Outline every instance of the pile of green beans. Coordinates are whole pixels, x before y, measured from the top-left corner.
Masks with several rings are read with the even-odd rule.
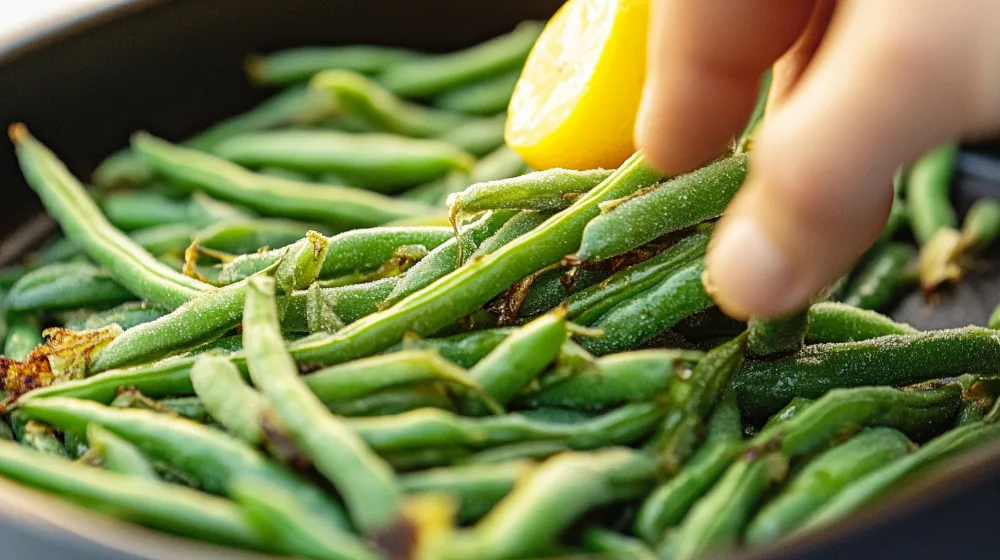
[[[531,169],[502,142],[509,97],[542,25],[528,21],[508,34],[457,53],[432,54],[372,45],[300,47],[248,59],[250,80],[277,90],[268,101],[176,144],[139,131],[128,148],[107,158],[86,185],[21,123],[9,130],[24,175],[62,231],[17,265],[0,270],[1,336],[0,476],[122,519],[187,538],[279,555],[320,560],[585,558],[692,559],[808,534],[867,507],[937,463],[1000,437],[1000,310],[989,326],[922,332],[882,314],[919,277],[925,292],[955,280],[1000,233],[1000,203],[982,200],[961,222],[947,200],[956,149],[951,145],[932,151],[898,174],[891,220],[875,245],[840,282],[793,315],[737,321],[723,315],[701,283],[714,224],[746,179],[756,127],[765,116],[769,74],[748,127],[729,152],[690,174],[663,178],[638,152],[617,169]],[[908,224],[920,248],[907,241]]]

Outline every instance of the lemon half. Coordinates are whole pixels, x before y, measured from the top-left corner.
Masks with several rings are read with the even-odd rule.
[[[511,100],[505,134],[506,143],[532,167],[539,170],[559,167],[573,169],[616,168],[634,152],[633,129],[645,79],[647,33],[649,18],[649,0],[569,0],[546,26],[531,52]]]

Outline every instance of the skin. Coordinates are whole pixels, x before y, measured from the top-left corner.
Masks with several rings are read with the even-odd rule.
[[[992,26],[1000,17],[1000,4],[983,0],[945,3],[929,0],[843,1],[759,0],[735,3],[724,0],[653,0],[646,90],[635,130],[636,143],[663,173],[692,171],[722,152],[729,139],[739,132],[753,106],[759,74],[774,64],[774,85],[764,125],[755,139],[750,176],[724,217],[708,254],[706,281],[720,307],[735,318],[783,315],[802,307],[811,296],[835,280],[877,238],[890,208],[892,172],[930,148],[956,138],[982,139],[1000,128],[1000,36]]]

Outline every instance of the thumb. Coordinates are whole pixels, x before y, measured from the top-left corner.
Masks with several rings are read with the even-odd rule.
[[[755,142],[748,181],[724,216],[707,256],[706,285],[722,309],[734,317],[775,316],[793,312],[835,279],[872,243],[883,226],[891,201],[891,178],[896,167],[928,148],[963,134],[980,134],[1000,124],[1000,76],[994,61],[1000,59],[1000,37],[985,23],[1000,18],[1000,4],[984,2],[942,3],[932,0],[842,1],[822,46],[790,96],[768,116]]]

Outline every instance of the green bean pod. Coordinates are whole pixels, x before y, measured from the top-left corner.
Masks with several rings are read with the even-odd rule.
[[[610,310],[659,284],[686,264],[705,253],[709,239],[707,231],[692,235],[682,240],[650,259],[619,271],[604,281],[581,291],[567,299],[565,303],[569,319],[578,324],[591,325]]]
[[[133,146],[155,172],[176,181],[194,186],[214,196],[243,204],[261,213],[297,219],[312,220],[347,227],[362,227],[379,225],[395,220],[420,216],[433,213],[434,209],[423,205],[390,198],[379,194],[350,188],[337,188],[274,178],[255,173],[206,153],[170,144],[144,133],[137,133],[133,138]]]
[[[381,557],[366,546],[362,539],[325,519],[310,515],[299,506],[287,490],[259,477],[239,477],[231,483],[233,499],[245,513],[248,523],[271,543],[274,548],[292,553],[296,556],[320,560],[377,560]]]
[[[658,551],[660,557],[679,560],[692,560],[726,548],[736,543],[755,509],[773,484],[784,477],[788,467],[778,453],[759,457],[748,453],[729,467],[714,488],[696,503],[675,533],[671,534]]]
[[[575,257],[584,262],[599,261],[625,253],[670,232],[677,231],[719,216],[732,199],[746,176],[748,156],[740,155],[718,161],[691,173],[668,181],[648,193],[607,204],[602,209],[603,213],[588,223]]]
[[[197,240],[198,246],[237,255],[254,254],[261,250],[289,245],[306,236],[309,231],[322,231],[327,228],[314,224],[309,224],[292,220],[260,218],[247,221],[223,221],[194,232],[190,237]]]
[[[877,310],[885,306],[898,292],[899,288],[907,282],[907,268],[914,256],[911,247],[898,243],[889,243],[875,250],[850,283],[843,300],[846,304],[865,309]]]
[[[345,114],[359,118],[374,129],[399,135],[419,138],[441,136],[469,119],[466,115],[430,108],[404,100],[374,81],[357,73],[339,70],[328,70],[315,75],[310,82],[310,89],[318,95],[324,95],[330,100]]]
[[[602,410],[630,402],[644,402],[653,400],[668,389],[670,381],[678,369],[682,369],[701,358],[701,352],[673,350],[650,349],[603,356],[596,361],[593,368],[585,369],[563,380],[534,392],[521,395],[514,404],[520,407],[530,408],[545,407],[561,407],[585,410]]]
[[[7,319],[8,323],[4,342],[3,355],[12,360],[23,360],[38,346],[44,342],[41,327],[37,319],[29,316],[17,315]]]
[[[457,237],[441,244],[418,263],[408,270],[401,280],[382,304],[381,308],[388,308],[412,294],[426,287],[457,268],[460,257],[464,263],[464,256],[471,254],[482,244],[500,230],[502,226],[516,215],[516,211],[503,211],[491,212],[476,222],[462,229]]]
[[[174,397],[161,399],[156,402],[156,406],[163,409],[168,410],[177,415],[194,421],[203,423],[207,421],[208,415],[204,405],[198,397]]]
[[[708,422],[706,439],[688,463],[674,476],[656,488],[642,503],[637,513],[634,524],[635,532],[648,543],[655,544],[661,542],[667,529],[680,523],[693,504],[720,478],[732,462],[745,447],[742,438],[742,428],[739,410],[732,391],[727,391],[713,412]]]
[[[450,111],[474,115],[490,115],[503,112],[507,109],[516,84],[522,74],[520,68],[488,77],[443,91],[432,100],[432,105],[438,108]]]
[[[650,339],[668,329],[682,319],[714,305],[712,298],[705,291],[701,279],[704,269],[704,259],[699,258],[669,275],[657,285],[631,299],[624,302],[613,308],[592,323],[593,327],[602,331],[602,337],[583,338],[579,343],[592,353],[599,355],[624,351]]]
[[[21,445],[44,454],[67,458],[68,454],[67,449],[52,428],[29,418],[22,424],[16,420],[12,421],[15,437]]]
[[[797,350],[802,347],[806,334],[808,322],[808,313],[806,309],[791,315],[769,319],[751,317],[748,324],[747,355],[751,357],[762,357],[786,354]]]
[[[732,376],[743,364],[747,335],[743,334],[712,349],[695,365],[690,375],[673,379],[667,396],[671,407],[657,433],[647,447],[658,455],[660,468],[668,474],[676,474],[694,452],[694,447],[701,441],[703,428],[723,388],[730,383]]]
[[[20,312],[112,306],[134,298],[131,292],[116,281],[104,270],[84,262],[70,262],[44,265],[26,274],[12,287],[4,301],[5,307],[11,311]]]
[[[303,290],[312,285],[320,274],[322,265],[328,253],[329,243],[327,238],[316,232],[310,230],[305,238],[289,247],[288,251],[279,262],[274,272],[275,284],[282,293],[289,294],[297,290]]]
[[[389,260],[398,248],[407,245],[420,245],[432,250],[453,237],[453,229],[444,227],[377,227],[348,231],[329,238],[328,258],[324,259],[320,274],[320,278],[328,278],[341,274],[372,270]],[[219,275],[219,281],[223,283],[233,283],[262,271],[280,260],[287,248],[283,247],[260,253],[244,255],[224,264]]]
[[[455,408],[452,398],[440,383],[424,383],[406,387],[390,388],[363,397],[340,401],[331,401],[324,403],[328,410],[339,416],[352,417],[369,417],[401,414],[425,408],[432,408],[452,412]]]
[[[561,347],[569,335],[564,313],[557,310],[532,321],[509,336],[469,371],[470,377],[501,405],[506,405],[524,385],[537,376],[555,360]],[[483,413],[480,403],[470,404],[469,410],[476,413]]]
[[[28,182],[40,197],[48,210],[59,223],[67,237],[97,263],[107,269],[116,280],[129,291],[150,302],[170,308],[176,307],[211,287],[174,271],[159,262],[121,232],[110,225],[79,183],[51,151],[31,136],[23,125],[15,125],[10,130],[11,138],[15,142],[18,159]]]
[[[571,196],[587,192],[609,177],[612,171],[600,169],[585,171],[579,171],[563,169],[550,169],[530,173],[512,178],[476,183],[463,191],[449,197],[448,204],[453,215],[459,215],[497,209],[516,209],[546,211],[558,211],[571,206]]]
[[[368,282],[344,286],[319,289],[324,302],[342,323],[349,324],[378,311],[379,304],[399,285],[400,277],[390,277]],[[312,332],[309,322],[310,307],[318,302],[310,302],[309,291],[300,291],[278,298],[283,310],[281,321],[282,329],[288,333]]]
[[[486,465],[476,464],[445,467],[410,473],[400,477],[400,483],[405,492],[412,494],[431,492],[442,492],[456,498],[459,504],[458,519],[462,522],[476,521],[485,515],[513,489],[517,481],[528,474],[533,466],[530,461],[516,460],[507,462]]]
[[[221,356],[203,355],[197,358],[190,372],[191,383],[195,393],[201,401],[212,418],[237,438],[252,445],[258,445],[264,441],[262,422],[269,408],[265,398],[247,384],[238,368],[229,360]]]
[[[957,224],[957,217],[950,201],[950,187],[957,161],[958,149],[957,144],[948,144],[939,147],[923,155],[911,166],[905,185],[905,197],[911,228],[918,242],[922,245],[928,241],[939,228],[955,228]]]
[[[583,535],[583,543],[589,551],[601,553],[601,558],[606,558],[610,560],[656,560],[657,555],[640,540],[607,530],[596,528],[592,528],[585,531]]]
[[[457,464],[491,464],[522,460],[541,461],[555,455],[572,450],[569,444],[564,440],[535,440],[499,445],[461,457],[457,460]]]
[[[344,497],[353,520],[364,533],[372,533],[385,529],[400,516],[400,489],[391,468],[365,446],[362,440],[348,429],[343,421],[330,414],[299,376],[298,367],[286,350],[278,322],[274,281],[266,277],[252,277],[247,286],[247,301],[243,316],[243,334],[249,372],[254,384],[267,398],[276,416],[305,454],[312,460],[318,471],[333,483]]]
[[[42,399],[28,398],[19,402],[19,409],[29,417],[39,419],[66,431],[84,434],[89,424],[96,424],[133,444],[150,460],[163,463],[183,473],[199,483],[204,492],[228,494],[228,484],[238,475],[258,475],[284,487],[301,505],[317,515],[327,517],[345,528],[348,524],[342,508],[315,486],[276,466],[252,448],[216,430],[188,420],[146,410],[109,408],[95,403],[72,399],[51,397]]]
[[[505,146],[505,140],[504,136],[507,117],[505,113],[489,117],[482,117],[468,120],[457,125],[447,132],[434,137],[438,141],[449,144],[462,151],[477,157],[481,157],[491,153]]]
[[[483,560],[496,560],[520,558],[554,547],[560,534],[582,515],[598,507],[640,496],[652,486],[656,473],[655,463],[643,454],[622,448],[612,448],[592,453],[569,452],[558,455],[541,464],[517,482],[512,492],[470,530],[456,534],[440,555],[443,560],[476,558]]]
[[[109,221],[116,227],[126,231],[133,231],[168,225],[186,225],[203,228],[219,222],[250,221],[255,217],[245,211],[202,195],[193,196],[183,201],[173,199],[152,191],[116,191],[105,194],[100,200],[101,208]]]
[[[350,184],[381,192],[391,193],[441,176],[453,170],[469,171],[474,163],[472,156],[448,142],[400,137],[386,134],[350,134],[327,130],[279,130],[253,133],[230,137],[212,147],[212,153],[227,160],[249,167],[275,166],[313,174],[332,172],[346,179]]]
[[[748,544],[759,545],[773,541],[788,533],[808,518],[843,489],[869,473],[906,455],[911,445],[908,439],[899,431],[889,428],[874,428],[861,433],[846,442],[823,453],[812,460],[791,480],[784,490],[758,513],[748,527],[745,538]]]
[[[433,350],[404,350],[397,352],[365,358],[329,367],[306,375],[303,379],[312,392],[324,403],[353,400],[373,394],[388,388],[439,381],[475,395],[489,409],[498,410],[498,404],[490,398],[483,388],[468,372],[446,360]]]
[[[153,466],[145,456],[132,444],[98,425],[92,425],[87,427],[87,441],[91,449],[96,451],[105,469],[112,472],[150,480],[159,480],[160,478]]]
[[[347,419],[347,424],[371,447],[381,453],[458,445],[480,448],[519,442],[545,440],[562,440],[572,449],[592,449],[609,445],[622,445],[631,443],[648,434],[662,417],[660,406],[650,403],[626,405],[587,420],[561,421],[533,419],[524,414],[512,414],[479,418],[469,418],[442,410],[427,408],[391,416]]]
[[[471,368],[516,330],[512,328],[495,328],[459,334],[441,338],[419,339],[407,339],[397,346],[392,348],[388,352],[410,349],[429,349],[438,352],[443,358],[464,368]]]
[[[833,302],[824,302],[811,305],[808,312],[808,325],[805,339],[811,343],[833,343],[861,341],[889,335],[907,335],[918,333],[915,329],[906,324],[894,322],[891,318],[874,311],[861,309],[846,304]]]
[[[883,496],[891,489],[919,471],[930,467],[949,457],[994,440],[1000,435],[1000,423],[988,418],[982,421],[954,429],[934,439],[902,459],[884,466],[851,483],[814,513],[801,526],[801,530],[808,530],[826,526],[847,516]]]
[[[429,97],[440,93],[445,90],[522,66],[544,26],[541,22],[527,21],[521,23],[512,31],[463,50],[441,55],[427,57],[391,66],[378,75],[379,82],[396,94],[415,97]]]
[[[51,457],[24,449],[8,442],[0,442],[0,473],[6,478],[96,510],[109,512],[118,517],[170,533],[218,543],[259,550],[272,550],[265,540],[249,525],[240,509],[231,502],[176,485],[77,465],[63,459]]]
[[[551,270],[540,275],[532,281],[517,311],[518,318],[530,318],[553,310],[569,297],[606,279],[610,276],[610,272],[600,269],[580,268],[572,277],[572,285],[567,288],[564,282],[565,274],[562,270]]]
[[[183,223],[168,223],[131,231],[129,237],[144,249],[154,255],[175,254],[180,255],[190,244],[196,232],[193,226]],[[80,249],[67,239],[63,238],[40,251],[40,255],[42,263],[51,263],[73,259],[81,255]]]
[[[333,69],[348,70],[365,74],[375,74],[393,65],[406,63],[417,59],[422,55],[411,50],[374,45],[345,45],[343,46],[308,46],[284,49],[261,56],[252,56],[247,59],[246,70],[249,77],[256,83],[266,85],[286,85],[306,81],[319,72]]]
[[[1000,234],[1000,202],[990,199],[980,199],[974,203],[967,213],[962,225],[962,244],[965,251],[980,251],[990,246]]]
[[[835,388],[869,385],[901,386],[978,371],[991,371],[994,363],[1000,359],[1000,334],[990,329],[969,327],[961,329],[945,330],[907,335],[891,335],[860,342],[810,345],[790,356],[767,362],[749,360],[733,380],[744,414],[751,418],[761,418],[779,409],[796,396],[816,398]]]

